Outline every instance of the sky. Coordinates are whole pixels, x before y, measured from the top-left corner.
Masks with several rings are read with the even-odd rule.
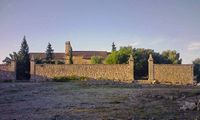
[[[196,58],[200,57],[200,0],[0,0],[0,62],[11,53],[15,51],[19,51],[24,34],[29,46],[30,52],[45,52],[48,42],[50,42],[55,52],[64,52],[64,43],[70,40],[73,50],[104,50],[109,51],[111,50],[112,42],[115,42],[117,48],[130,45],[135,48],[146,48],[153,49],[157,52],[161,52],[168,49],[175,50],[180,53],[180,56],[185,64],[190,64]]]

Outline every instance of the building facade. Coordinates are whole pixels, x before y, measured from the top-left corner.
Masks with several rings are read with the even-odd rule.
[[[65,42],[65,52],[61,53],[54,53],[53,57],[54,59],[54,61],[61,61],[66,63],[64,64],[70,64],[70,55],[71,53],[72,57],[73,64],[91,64],[91,57],[94,56],[100,56],[102,59],[103,61],[110,53],[111,52],[103,51],[73,51],[73,49],[71,45],[70,41],[66,41],[68,42]],[[39,60],[45,60],[46,54],[46,53],[42,52],[44,53],[30,53],[30,58],[33,58]]]

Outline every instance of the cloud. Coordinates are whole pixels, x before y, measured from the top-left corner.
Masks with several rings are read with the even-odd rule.
[[[134,42],[127,45],[134,47],[135,47],[139,45],[139,42]]]
[[[133,48],[138,46],[140,43],[141,42],[136,41],[132,42],[134,41],[129,41],[125,42],[121,41],[122,42],[118,42],[117,45],[118,46],[120,47],[125,46],[132,46]]]
[[[192,51],[193,50],[200,50],[200,42],[193,42],[188,45],[188,50]]]

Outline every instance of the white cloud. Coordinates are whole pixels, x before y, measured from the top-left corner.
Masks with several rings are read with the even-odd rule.
[[[134,47],[135,47],[139,45],[139,42],[134,42],[127,45]]]
[[[119,47],[124,46],[132,46],[133,48],[138,46],[140,43],[141,42],[135,41],[131,41],[123,42],[125,41],[121,41],[117,43],[118,48]]]
[[[192,51],[193,50],[200,50],[200,42],[193,42],[188,45],[188,50]]]

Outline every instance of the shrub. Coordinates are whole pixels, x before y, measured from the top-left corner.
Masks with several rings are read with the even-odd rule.
[[[76,80],[88,80],[89,78],[82,76],[81,77],[75,76],[57,76],[59,77],[55,77],[54,76],[53,81],[58,82],[68,82]]]
[[[59,61],[61,60],[57,61],[57,64],[65,64],[65,62],[63,61]]]
[[[89,80],[90,78],[82,76],[78,79],[83,80]]]
[[[105,60],[105,64],[119,64],[119,57],[120,57],[118,53],[118,51],[114,51],[109,55],[108,56]]]
[[[61,76],[57,77],[55,77],[54,76],[53,81],[58,82],[67,82],[71,80],[67,77]]]
[[[101,64],[102,62],[102,57],[100,56],[92,56],[91,59],[91,64]]]
[[[55,61],[51,60],[51,61],[44,60],[43,63],[46,64],[55,64]]]
[[[40,59],[36,58],[35,61],[36,64],[43,64],[44,62]]]
[[[129,45],[128,47],[122,47],[118,50],[120,51],[114,51],[106,58],[105,63],[108,64],[123,64],[128,63],[129,56],[132,54],[132,49]]]

